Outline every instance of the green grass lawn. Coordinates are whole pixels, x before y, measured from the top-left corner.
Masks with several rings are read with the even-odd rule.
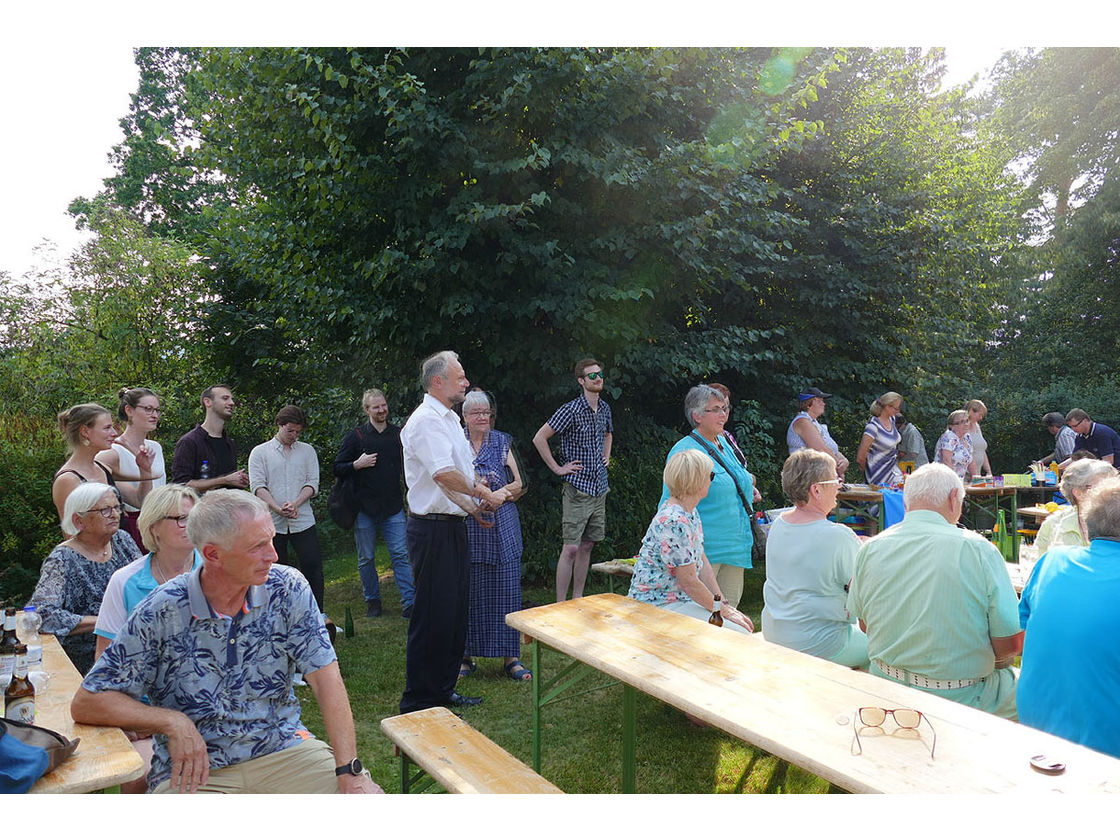
[[[407,621],[400,617],[399,598],[383,547],[378,555],[384,613],[379,619],[366,619],[354,552],[330,560],[325,566],[327,612],[339,626],[336,648],[354,712],[359,756],[386,793],[400,792],[399,761],[394,757],[392,744],[380,732],[380,719],[396,714],[403,686]],[[644,793],[828,793],[828,782],[714,729],[695,727],[676,709],[638,693],[637,790]],[[544,713],[543,775],[568,793],[618,793],[621,788],[621,686],[614,685],[548,707]],[[479,731],[531,766],[531,696],[529,683],[517,683],[505,677],[500,659],[478,660],[478,670],[458,685],[464,694],[484,696],[484,704],[463,711],[464,718]],[[749,571],[742,606],[757,624],[762,602],[763,571]],[[318,709],[309,688],[298,688],[306,724],[320,737],[325,737]],[[525,588],[524,603],[551,603],[554,597],[551,586]],[[586,594],[607,591],[607,582],[592,572]],[[345,607],[350,607],[356,632],[353,638],[343,637]],[[567,658],[548,650],[544,660],[551,673]],[[523,652],[528,665],[529,648]]]

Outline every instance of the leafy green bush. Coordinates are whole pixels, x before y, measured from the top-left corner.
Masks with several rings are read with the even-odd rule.
[[[6,414],[0,416],[0,485],[3,501],[3,515],[0,519],[0,600],[10,605],[22,605],[34,588],[42,561],[62,537],[50,490],[52,477],[67,455],[54,422],[41,418]]]

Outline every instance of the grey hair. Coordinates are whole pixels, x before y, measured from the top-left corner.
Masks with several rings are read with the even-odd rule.
[[[837,472],[837,464],[831,455],[808,448],[804,448],[793,453],[786,459],[781,472],[781,482],[783,491],[795,505],[808,503],[811,486],[816,483],[835,479]]]
[[[62,520],[60,524],[63,531],[70,537],[75,536],[80,531],[72,521],[75,515],[81,516],[89,512],[96,503],[107,493],[115,493],[114,488],[104,483],[87,481],[80,484],[68,495],[64,505]]]
[[[914,507],[925,509],[934,509],[942,507],[948,500],[951,493],[955,490],[963,500],[965,490],[964,483],[954,470],[942,463],[930,463],[920,467],[907,477],[903,489],[904,506],[908,510]]]
[[[485,392],[481,391],[469,391],[466,395],[462,404],[462,411],[464,415],[470,410],[478,405],[482,405],[492,412],[492,407],[489,399]]]
[[[1120,477],[1104,479],[1092,489],[1083,506],[1083,516],[1087,534],[1090,540],[1099,538],[1120,539]]]
[[[692,387],[687,393],[684,403],[684,412],[687,420],[693,429],[699,424],[694,415],[703,411],[711,399],[715,398],[723,402],[727,402],[722,393],[708,385],[701,384]]]
[[[199,551],[204,545],[215,544],[228,549],[245,522],[270,513],[266,503],[258,497],[243,490],[226,488],[208,491],[190,511],[187,521],[187,537]]]
[[[1097,480],[1109,476],[1115,476],[1116,472],[1112,465],[1100,460],[1092,459],[1082,459],[1071,464],[1062,475],[1060,486],[1062,495],[1073,505],[1077,504],[1076,498],[1073,493],[1074,490],[1084,490],[1089,486],[1095,484]]]
[[[430,356],[422,363],[421,378],[421,386],[424,393],[429,391],[433,377],[444,376],[450,364],[459,361],[459,357],[454,351],[444,350]]]

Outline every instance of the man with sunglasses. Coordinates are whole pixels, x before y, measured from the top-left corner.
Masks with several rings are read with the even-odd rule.
[[[1019,627],[1018,603],[999,550],[980,535],[957,527],[965,492],[963,481],[945,464],[931,463],[917,469],[905,482],[903,493],[905,519],[862,545],[858,553],[846,607],[867,634],[871,673],[1011,719],[1016,719],[1017,672],[1010,665],[1022,649],[1023,634]]]
[[[602,365],[593,358],[584,358],[575,364],[574,373],[582,391],[577,398],[561,406],[534,436],[533,443],[548,467],[563,480],[562,548],[558,560],[556,586],[557,602],[566,600],[570,584],[573,599],[582,596],[594,543],[605,538],[605,499],[609,490],[607,472],[612,444],[613,426],[609,405],[600,396],[604,386]],[[556,434],[560,434],[560,453],[564,463],[558,463],[551,451],[549,439]]]

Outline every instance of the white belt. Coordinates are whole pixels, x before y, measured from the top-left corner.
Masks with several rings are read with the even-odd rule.
[[[977,679],[934,679],[899,668],[887,665],[883,661],[875,659],[874,663],[878,669],[891,678],[917,687],[943,690],[969,687],[981,681]]]

